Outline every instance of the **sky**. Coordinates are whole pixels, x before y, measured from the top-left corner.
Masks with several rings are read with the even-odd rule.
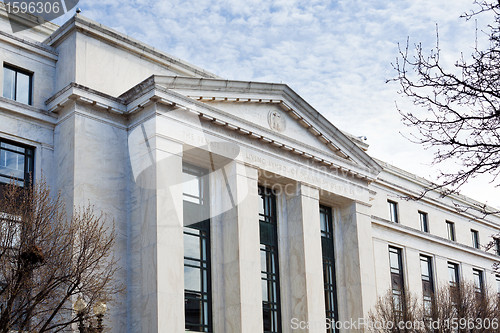
[[[87,17],[227,79],[284,83],[290,87],[338,128],[357,136],[366,136],[370,155],[425,178],[435,180],[439,168],[446,170],[454,165],[431,166],[433,152],[409,141],[412,130],[403,125],[396,106],[408,112],[417,107],[399,93],[399,83],[386,81],[397,76],[392,66],[398,55],[398,44],[405,48],[408,38],[411,49],[415,43],[422,43],[425,52],[436,46],[436,24],[439,32],[439,44],[444,62],[451,70],[462,51],[467,57],[471,52],[475,42],[476,26],[481,30],[488,22],[488,16],[477,21],[465,21],[460,15],[475,8],[471,0],[343,0],[339,1],[313,0],[304,1],[286,0],[265,1],[257,0],[175,0],[155,1],[81,0],[78,6]],[[460,193],[500,208],[500,197],[494,195],[499,191],[484,178],[472,180]],[[54,22],[61,25],[74,14],[73,10]]]

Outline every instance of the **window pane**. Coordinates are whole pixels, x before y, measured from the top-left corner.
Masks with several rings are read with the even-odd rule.
[[[420,219],[421,231],[426,232],[428,232],[428,224],[427,213],[421,212],[419,212]]]
[[[428,277],[430,276],[429,271],[429,265],[426,258],[422,258],[421,261],[421,266],[422,276]]]
[[[17,178],[24,179],[24,155],[4,150],[0,150],[0,173],[8,177],[12,176]]]
[[[327,222],[326,215],[322,213],[320,215],[320,225],[321,231],[326,232],[327,232],[328,228],[327,230]]]
[[[183,173],[183,186],[184,200],[195,203],[200,204],[200,183],[199,185],[200,180],[197,176],[185,173]]]
[[[389,206],[390,220],[390,221],[395,222],[396,222],[397,224],[398,220],[397,203],[390,201],[388,201]]]
[[[267,253],[268,252],[260,250],[261,260],[261,272],[263,272],[267,271],[267,261],[268,263],[267,257]],[[261,250],[262,248],[263,244],[262,246],[261,244]]]
[[[479,236],[477,231],[475,230],[471,230],[472,242],[473,247],[479,249]]]
[[[264,204],[265,198],[261,196],[260,198],[259,196],[259,215],[264,215]]]
[[[19,72],[17,72],[17,78],[16,97],[16,101],[27,104],[30,104],[29,98],[30,88],[30,76]]]
[[[23,153],[25,152],[25,148],[10,144],[2,142],[1,145],[0,143],[1,148],[5,148],[11,150]]]
[[[186,293],[185,309],[185,313],[186,329],[193,331],[203,331],[202,327],[203,321],[202,317],[203,301],[201,301],[201,295],[196,293]]]
[[[15,100],[15,71],[12,70],[4,67],[3,92],[3,97],[9,98],[10,99]]]
[[[458,282],[458,265],[449,263],[448,265],[449,275],[449,282],[452,284],[457,284]]]
[[[473,270],[474,280],[474,284],[477,292],[482,292],[483,288],[483,272],[478,270]]]
[[[185,266],[184,270],[185,290],[196,291],[201,291],[201,282],[200,269],[198,268]]]
[[[391,248],[390,255],[390,264],[392,269],[394,269],[399,270],[400,268],[399,258],[399,254],[398,251],[393,251]]]
[[[450,222],[445,222],[447,223],[448,235],[449,240],[455,241],[455,236],[454,223]]]
[[[189,258],[200,259],[200,238],[199,236],[191,235],[185,233],[184,236],[184,256]]]

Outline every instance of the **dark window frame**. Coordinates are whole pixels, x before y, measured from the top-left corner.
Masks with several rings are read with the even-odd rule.
[[[194,176],[199,179],[199,199],[200,204],[196,204],[187,200],[183,200],[184,210],[184,212],[199,209],[202,213],[198,215],[204,219],[199,222],[184,226],[183,237],[195,238],[199,238],[199,257],[192,257],[186,256],[186,246],[184,254],[184,270],[188,269],[199,270],[200,284],[200,290],[194,290],[184,289],[185,297],[185,330],[208,332],[213,332],[212,293],[212,281],[210,220],[207,213],[209,210],[208,170],[187,163],[183,163],[183,173]],[[189,322],[187,313],[189,310],[190,304],[199,314],[199,323]],[[194,198],[192,195],[187,194],[183,192],[183,199],[187,197]],[[199,304],[199,308],[195,306]]]
[[[277,226],[277,213],[276,196],[272,190],[259,185],[258,189],[259,199],[262,204],[263,212],[259,209],[260,255],[261,253],[261,272],[262,294],[266,293],[267,300],[263,299],[262,306],[263,315],[264,333],[277,333],[282,331],[281,304],[279,266],[278,239]],[[265,261],[262,260],[264,256]],[[266,287],[264,291],[264,284]]]
[[[24,167],[23,178],[17,177],[13,177],[12,174],[5,174],[0,171],[0,187],[2,185],[9,184],[12,179],[17,185],[26,186],[30,186],[33,182],[34,177],[35,157],[35,148],[31,146],[10,140],[8,139],[0,138],[0,156],[4,151],[7,152],[13,153],[24,156]],[[8,147],[4,147],[4,144],[24,149],[24,152],[20,152]],[[1,161],[1,155],[0,158]]]
[[[429,232],[428,213],[422,211],[418,211],[420,223],[420,230],[424,232],[429,233]]]
[[[10,70],[15,72],[14,93],[14,100],[9,97],[5,97],[2,91],[2,95],[3,97],[8,98],[12,100],[17,101],[24,104],[23,102],[18,101],[17,90],[17,85],[18,75],[16,74],[20,73],[29,77],[28,98],[28,104],[26,105],[33,105],[33,79],[34,73],[28,70],[21,68],[17,66],[6,63],[4,63],[2,68]],[[3,83],[5,86],[5,70],[4,69],[3,76],[4,74]]]
[[[448,268],[449,278],[451,277],[451,273],[453,270],[453,276],[455,280],[456,281],[452,281],[451,279],[449,279],[449,283],[451,287],[459,287],[460,285],[460,268],[459,264],[451,262],[448,262]]]
[[[429,315],[431,314],[430,311],[434,302],[434,281],[433,262],[432,257],[426,255],[420,254],[421,270],[421,275],[423,292],[424,308],[427,312],[426,314]],[[426,276],[422,270],[423,265],[426,265],[428,274]]]
[[[387,200],[389,207],[389,219],[390,221],[395,223],[399,223],[399,212],[398,203],[394,201],[390,200]]]
[[[474,248],[479,249],[480,249],[480,247],[479,232],[477,230],[471,229],[472,245]]]
[[[484,272],[483,270],[474,268],[473,269],[474,285],[476,293],[479,294],[484,294],[485,289]],[[477,276],[477,281],[476,279]],[[478,284],[475,283],[477,282]]]
[[[500,296],[500,274],[496,274],[495,276],[497,288],[497,292]]]
[[[403,310],[402,306],[404,306],[403,302],[404,298],[405,290],[405,280],[404,275],[403,256],[401,248],[390,245],[389,248],[389,259],[391,279],[391,288],[393,296],[393,301],[396,312],[402,312]],[[393,267],[392,255],[391,254],[397,255],[397,267]]]
[[[500,256],[500,238],[494,238],[495,254],[499,256]]]
[[[320,204],[320,218],[322,222],[320,226],[321,234],[322,255],[323,263],[323,271],[325,302],[326,318],[330,325],[330,329],[326,329],[328,333],[334,333],[338,332],[335,324],[338,320],[338,305],[336,279],[335,258],[334,237],[332,208]]]
[[[452,241],[456,241],[455,223],[450,221],[446,221],[447,229],[448,239]]]

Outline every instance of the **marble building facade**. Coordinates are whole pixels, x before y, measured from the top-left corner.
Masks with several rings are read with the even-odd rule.
[[[421,259],[429,260],[433,285],[447,284],[454,269],[460,278],[474,280],[480,271],[483,285],[500,286],[500,277],[492,272],[492,265],[500,259],[498,249],[481,249],[500,228],[500,216],[492,215],[482,219],[470,213],[456,213],[454,202],[473,207],[477,202],[463,196],[440,198],[433,192],[419,202],[402,199],[419,192],[427,184],[426,180],[370,157],[367,145],[360,139],[337,128],[285,84],[226,80],[77,14],[60,27],[50,22],[13,34],[5,9],[0,7],[0,58],[4,66],[0,102],[0,141],[5,155],[19,147],[33,152],[32,170],[36,180],[44,176],[52,188],[60,189],[68,207],[90,202],[114,219],[119,233],[115,251],[122,267],[118,277],[128,288],[111,310],[106,323],[116,332],[183,332],[188,329],[215,332],[326,332],[320,325],[294,331],[293,320],[323,324],[327,317],[342,321],[366,317],[380,295],[391,288],[391,253],[399,257],[403,288],[422,295]],[[9,17],[21,27],[37,19],[26,14]],[[29,80],[27,92],[19,85],[26,76]],[[12,166],[4,164],[0,173],[6,176]],[[28,170],[28,156],[25,161],[23,172]],[[330,272],[328,284],[324,272]]]

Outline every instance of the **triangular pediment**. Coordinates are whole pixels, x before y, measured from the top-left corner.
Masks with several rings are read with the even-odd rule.
[[[202,119],[249,136],[255,139],[320,163],[343,169],[346,165],[348,170],[359,170],[352,173],[358,174],[367,172],[373,176],[379,173],[382,168],[364,151],[363,143],[339,130],[291,89],[285,84],[276,84],[181,77],[159,76],[155,75],[120,96],[128,104],[127,108],[130,113],[153,100],[161,100],[176,107],[194,112]]]
[[[224,80],[158,76],[154,78],[156,83],[168,89],[213,107],[258,126],[270,130],[274,135],[288,138],[291,142],[295,141],[305,149],[310,148],[333,154],[372,169],[380,169],[377,163],[364,152],[362,142],[354,142],[354,138],[344,134],[286,85],[255,82],[234,81]]]

